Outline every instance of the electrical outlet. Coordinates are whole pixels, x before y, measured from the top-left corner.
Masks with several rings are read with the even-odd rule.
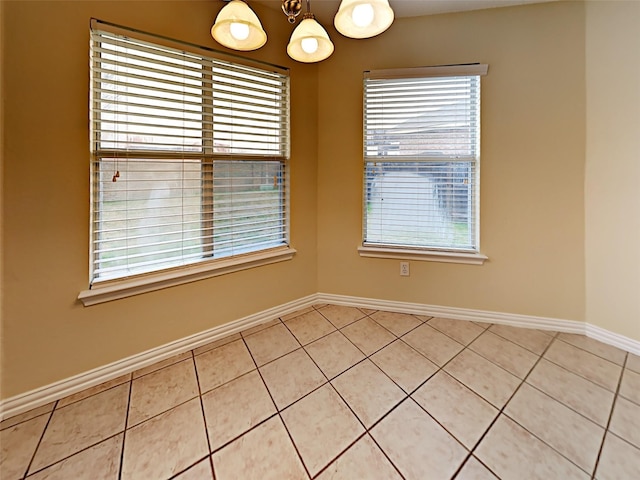
[[[410,271],[409,262],[400,262],[400,276],[408,276],[410,275]]]

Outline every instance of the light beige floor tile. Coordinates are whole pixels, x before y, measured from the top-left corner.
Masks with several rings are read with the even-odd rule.
[[[564,333],[560,333],[557,338],[563,341],[571,344],[577,347],[587,351],[616,364],[622,366],[624,363],[627,353],[620,349],[588,337],[584,335]]]
[[[129,384],[123,384],[69,405],[60,409],[54,410],[51,420],[46,430],[31,467],[30,471],[37,471],[62,459],[112,436],[124,430],[127,405],[129,396]]]
[[[478,395],[441,370],[430,379],[413,394],[412,398],[421,406],[455,437],[469,449],[476,444],[498,414],[498,410]]]
[[[245,337],[266,329],[267,328],[277,325],[282,322],[277,318],[266,322],[247,329],[241,332],[241,336]]]
[[[437,365],[442,366],[462,350],[464,346],[433,328],[426,323],[402,337],[405,342]]]
[[[266,387],[257,371],[253,371],[215,389],[202,396],[207,430],[212,451],[216,450],[277,412]]]
[[[373,320],[397,336],[401,336],[423,323],[423,322],[413,315],[402,313],[379,311],[370,316]]]
[[[80,479],[105,480],[117,480],[119,474],[121,454],[123,442],[123,434],[121,433],[102,442],[92,447],[82,451],[29,477],[29,480],[57,480]]]
[[[220,339],[206,344],[193,350],[193,355],[198,355],[204,353],[220,346],[222,346],[232,342],[233,341],[241,339],[240,333],[236,333],[222,338]]]
[[[280,317],[280,320],[284,322],[302,314],[310,312],[315,310],[313,306],[311,306],[296,311],[286,315]]]
[[[627,359],[626,368],[630,369],[637,373],[640,373],[640,356],[639,356],[629,353]]]
[[[378,310],[373,309],[363,308],[359,308],[359,310],[360,310],[367,315],[370,315],[376,312]]]
[[[463,467],[460,472],[455,478],[457,480],[499,480],[496,476],[474,457],[470,456]]]
[[[132,377],[134,379],[152,372],[179,362],[187,359],[192,357],[192,351],[188,351],[183,353],[176,355],[162,361],[153,364],[138,370],[134,371]]]
[[[396,339],[394,335],[369,318],[367,317],[348,325],[341,330],[344,335],[352,342],[366,355],[370,355]]]
[[[609,428],[611,432],[632,444],[636,447],[640,449],[640,405],[637,405],[619,396],[615,402],[614,408]]]
[[[52,402],[42,406],[14,416],[7,418],[0,423],[0,430],[3,430],[18,424],[42,415],[46,413],[50,413],[53,409],[56,404],[55,402]]]
[[[213,480],[210,459],[206,458],[176,477],[174,477],[174,480]]]
[[[358,362],[365,358],[364,354],[357,348],[340,332],[336,331],[306,346],[305,348],[307,352],[327,377],[331,379],[338,375]]]
[[[536,366],[528,377],[527,382],[578,412],[601,426],[606,426],[608,421],[613,403],[614,393],[582,377],[552,363],[542,359]]]
[[[622,382],[621,382],[619,394],[627,399],[632,401],[640,406],[640,373],[637,373],[629,369],[625,369],[623,375]]]
[[[562,341],[555,340],[544,355],[546,359],[582,376],[587,379],[611,391],[615,391],[618,385],[622,367]]]
[[[303,349],[299,349],[259,368],[269,391],[280,411],[326,382],[326,378]]]
[[[527,384],[523,384],[504,410],[506,414],[530,432],[549,445],[590,474],[594,469],[601,444],[605,433],[604,429],[550,397]]]
[[[138,424],[156,415],[166,411],[199,395],[197,380],[193,360],[188,359],[136,379],[132,382],[128,422],[128,427]]]
[[[300,347],[299,343],[287,328],[281,323],[244,338],[257,365],[261,366],[286,354]]]
[[[242,340],[238,340],[214,349],[195,357],[195,362],[201,390],[202,393],[206,392],[255,369],[255,365],[245,345]]]
[[[333,305],[329,305],[318,311],[333,324],[336,328],[340,329],[349,324],[366,316],[364,312],[357,308],[344,306]]]
[[[93,387],[89,388],[61,399],[56,406],[56,408],[60,408],[93,395],[104,391],[127,382],[131,380],[131,374],[127,374]]]
[[[285,322],[286,325],[293,334],[303,346],[336,330],[334,326],[319,313],[316,310],[311,312],[305,313]]]
[[[439,479],[450,478],[464,460],[467,452],[463,447],[412,400],[408,399],[393,411],[371,430],[371,435],[397,468],[407,480],[424,479],[427,471],[430,478]]]
[[[400,476],[385,456],[367,434],[360,439],[335,461],[324,470],[317,478],[317,480],[354,480],[358,479],[367,480],[401,480]]]
[[[199,399],[194,399],[190,401],[134,427],[126,432],[122,470],[122,479],[155,479],[168,478],[183,470],[207,456],[209,452],[207,444],[205,426]]]
[[[44,431],[50,416],[48,413],[25,421],[1,431],[0,434],[0,477],[4,480],[15,480],[24,476]]]
[[[371,360],[379,367],[406,392],[410,393],[437,371],[438,367],[401,340],[397,340],[371,356]]]
[[[487,331],[470,344],[469,348],[487,359],[500,366],[511,373],[521,378],[525,377],[533,367],[539,357],[531,352],[499,336]]]
[[[253,480],[306,480],[308,477],[292,443],[279,417],[275,416],[257,427],[213,455],[214,472],[216,480],[236,480],[240,479]]]
[[[330,385],[325,385],[285,410],[280,414],[311,476],[315,476],[318,472],[331,462],[357,438],[365,431],[354,415]]]
[[[331,383],[355,413],[364,425],[369,428],[396,405],[406,397],[406,393],[391,380],[373,363],[368,358],[334,379]]]
[[[503,407],[520,383],[519,379],[496,365],[473,352],[469,350],[465,350],[445,366],[445,371],[469,388],[474,391],[499,409]]]
[[[539,330],[495,324],[490,327],[491,332],[500,336],[517,344],[538,355],[542,355],[546,348],[553,340],[553,335],[548,334],[556,332],[546,332]]]
[[[517,480],[521,479],[536,480],[563,479],[563,480],[580,479],[586,480],[591,477],[575,465],[511,420],[502,414],[489,431],[475,451],[477,457],[503,480]]]
[[[598,465],[595,477],[598,480],[617,480],[636,479],[640,478],[640,450],[614,435],[610,433],[607,433]]]
[[[467,345],[485,331],[485,328],[479,326],[469,321],[434,317],[427,321],[429,325],[464,345]]]

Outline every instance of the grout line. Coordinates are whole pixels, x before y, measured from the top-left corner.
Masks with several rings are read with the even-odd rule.
[[[545,360],[581,378],[588,381],[609,392],[615,394],[616,391],[609,388],[598,383],[593,380],[588,378],[581,373],[573,370],[566,366],[560,364],[553,360],[549,358],[545,358]],[[624,367],[616,364],[612,362],[608,362],[624,371]],[[571,347],[578,348],[570,344],[566,344]],[[607,361],[601,358],[594,355],[596,358]],[[559,339],[554,339],[554,341],[563,341]],[[590,353],[591,352],[582,351],[586,353]],[[552,342],[550,345],[554,344]]]
[[[202,418],[207,446],[209,454],[208,455],[210,463],[210,467],[213,473],[212,453],[211,442],[210,442],[204,406],[198,370],[196,365],[194,352],[195,351],[191,350],[191,359],[196,379],[196,383],[198,390],[198,397],[201,409]],[[201,460],[191,465],[187,469],[192,467]]]
[[[605,426],[601,425],[591,418],[588,417],[583,413],[577,410],[572,406],[567,404],[563,401],[559,399],[554,397],[554,396],[535,385],[525,382],[527,386],[536,390],[542,394],[554,400],[562,405],[566,408],[579,415],[590,422],[599,427],[605,429]],[[609,391],[605,389],[607,393],[614,393]]]
[[[407,478],[402,474],[400,470],[384,450],[379,444],[376,440],[371,433],[371,431],[369,431],[365,434],[367,434],[371,440],[389,462],[403,480]]]
[[[616,362],[599,354],[589,350],[581,346],[576,345],[562,338],[558,335],[556,339],[566,344],[576,348],[582,351],[590,354],[600,359],[619,366],[623,366]],[[626,363],[626,359],[629,353],[621,349],[612,345],[604,344],[610,347],[619,350],[625,354],[623,365]],[[592,339],[583,334],[570,334],[575,335],[582,336],[588,339],[595,341],[599,343],[603,343],[598,340]],[[563,333],[567,334],[567,332],[558,332],[558,334],[562,334]]]
[[[497,415],[493,419],[480,437],[470,449],[468,449],[469,453],[467,457],[455,473],[453,478],[458,475],[470,457],[472,456],[482,463],[490,472],[499,477],[495,472],[481,461],[477,456],[473,455],[475,451],[498,420],[509,403],[517,393],[525,382],[530,373],[533,371],[552,342],[545,348],[545,350],[537,359],[523,379],[520,378],[512,374],[511,375],[518,379],[520,383],[518,385],[501,408],[497,409],[498,411]],[[452,375],[451,375],[453,378],[487,402],[495,408],[497,407]],[[485,358],[488,361],[494,365],[510,373],[505,369],[496,364],[492,361]],[[452,358],[447,364],[463,352],[461,351]],[[463,350],[464,351],[471,345],[471,341]],[[444,369],[446,363],[442,368],[443,371],[448,374]],[[489,331],[490,326],[483,333]],[[477,354],[477,353],[470,349],[468,350]]]
[[[23,478],[27,476],[43,440],[46,432],[50,424],[57,405],[58,401],[56,401],[52,409],[49,413],[49,417],[41,434],[35,449],[27,466],[23,475],[19,478]],[[46,465],[43,469],[48,467],[51,465]]]
[[[484,331],[489,331],[493,334],[522,348],[538,356],[541,356],[541,354],[524,345],[521,344],[512,339],[508,338],[493,330],[491,327],[500,324],[491,324],[491,326]],[[548,337],[549,341],[546,345],[548,346],[559,332],[554,332],[553,336],[548,334],[541,330],[527,328],[521,327],[509,327],[524,330],[529,330],[537,332],[540,332],[547,337]],[[509,325],[500,325],[504,327]],[[545,348],[543,352],[547,349]]]
[[[0,432],[3,432],[30,421],[42,416],[49,415],[55,410],[55,405],[58,401],[50,402],[55,404],[49,411],[45,411],[39,414],[29,418],[27,418],[16,423],[2,428]],[[18,416],[23,415],[31,411],[27,411],[20,414],[9,417],[3,420],[3,422],[7,422],[13,419]],[[36,409],[38,408],[40,407],[36,407]]]
[[[609,414],[609,417],[605,429],[601,444],[597,455],[596,460],[591,478],[594,479],[600,462],[601,455],[603,450],[607,435],[610,431],[610,427],[613,415],[616,405],[618,398],[621,385],[629,355],[630,354],[626,353],[621,372],[619,377],[617,386]]]
[[[123,435],[122,445],[122,449],[120,453],[120,458],[118,474],[118,478],[120,478],[124,451],[124,442],[131,390],[131,381],[129,381],[129,390],[126,410],[125,411],[125,425],[122,431],[119,431],[96,442],[90,444],[74,452],[60,458],[51,463],[44,466],[38,470],[31,472],[29,472],[41,443],[44,438],[45,433],[51,422],[54,412],[58,411],[57,406],[59,400],[55,402],[54,406],[51,412],[47,412],[50,416],[45,427],[27,468],[25,475],[29,474],[30,476],[43,471],[53,466],[63,462],[72,457],[92,448],[121,434]],[[100,393],[103,393],[114,388],[121,387],[127,382],[123,383],[92,395],[91,395],[71,404],[59,408],[61,410],[69,406],[92,397]],[[38,416],[39,417],[47,414],[43,414]]]
[[[452,340],[462,345],[467,346],[472,343],[487,332],[489,327],[485,328],[477,326],[483,330],[479,333],[469,341],[465,343],[462,342],[448,333],[439,329],[438,327],[430,323],[433,319],[439,317],[431,317],[423,323],[428,325],[435,330],[451,339]],[[449,319],[443,319],[446,320],[451,320],[455,322],[460,322],[459,320]],[[494,325],[493,323],[489,325]],[[472,323],[474,322],[469,322]]]
[[[260,423],[261,424],[276,416],[278,417],[289,438],[290,441],[306,474],[309,479],[311,476],[308,469],[288,428],[281,415],[281,412],[276,403],[269,389],[260,369],[257,364],[257,363],[243,336],[242,339],[246,347],[249,352],[253,362],[256,367],[256,370],[262,381],[263,385],[267,392],[274,406],[276,413],[267,419]],[[255,429],[257,426],[256,424],[251,430]],[[248,432],[244,432],[241,436],[246,434]],[[215,477],[215,468],[214,470],[214,479]],[[285,322],[280,322],[284,325]],[[285,328],[289,329],[285,325]]]
[[[533,365],[509,398],[507,400],[496,416],[475,444],[470,450],[470,456],[474,454],[474,453],[501,416],[504,415],[510,419],[512,418],[503,413],[504,411],[511,401],[516,395],[531,373],[541,361],[544,355],[553,343],[553,341],[547,345],[545,349]],[[547,445],[548,444],[529,431],[518,423],[514,421],[516,423],[535,438]],[[499,478],[499,475],[482,462],[494,475]],[[549,446],[554,451],[566,458],[553,447]],[[473,455],[476,459],[480,460],[478,456]],[[456,472],[457,476],[462,467]]]
[[[129,383],[129,388],[127,404],[125,416],[124,428],[122,434],[123,435],[120,455],[120,459],[118,473],[118,480],[121,480],[124,462],[124,457],[126,436],[129,418],[129,413],[131,405],[131,401],[133,382],[133,376],[131,372]]]
[[[116,437],[120,435],[124,435],[124,431],[120,431],[103,439],[95,443],[89,445],[73,453],[61,458],[56,460],[52,463],[46,465],[37,470],[30,472],[26,478],[29,479],[34,475],[48,469],[84,452]],[[4,476],[0,478],[4,480]],[[26,477],[18,477],[21,479]]]
[[[409,397],[401,387],[398,387],[404,396],[402,400],[397,403],[393,408],[371,426],[371,428],[367,428],[366,426],[356,413],[351,406],[331,382],[329,378],[307,351],[303,345],[302,348],[311,359],[314,364],[327,380],[327,382],[316,388],[283,409],[284,410],[289,408],[306,397],[328,384],[339,397],[363,428],[363,433],[359,435],[344,449],[333,458],[318,472],[314,478],[318,476],[342,456],[365,435],[369,435],[373,439],[369,431],[393,410],[405,401]],[[370,358],[370,356],[360,350],[347,336],[342,333],[340,329],[335,330],[341,333],[352,345],[363,353],[364,358],[358,361],[332,378],[337,378],[358,365],[368,360],[377,368],[382,371]],[[380,447],[374,439],[374,442],[395,469],[400,473],[397,467]],[[387,344],[382,347],[371,354],[372,355],[390,344]],[[391,332],[396,338],[391,343],[399,339],[396,335]],[[354,323],[362,319],[351,322]],[[381,372],[388,377],[385,372]],[[400,474],[403,479],[405,477]],[[315,341],[306,345],[314,343]],[[345,325],[344,328],[349,325]]]
[[[54,410],[59,410],[63,409],[80,402],[96,396],[103,393],[121,386],[127,383],[132,381],[132,373],[128,373],[121,376],[128,376],[129,379],[122,382],[103,389],[91,394],[73,401],[67,404],[59,406],[60,402],[65,399],[73,395],[68,395],[56,401],[56,405],[54,406]],[[110,380],[94,387],[91,387],[85,390],[89,390],[93,388],[97,388],[105,384],[114,381]],[[83,392],[82,391],[75,394],[76,395]]]

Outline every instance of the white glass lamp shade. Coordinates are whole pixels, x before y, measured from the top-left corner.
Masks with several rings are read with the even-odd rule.
[[[288,55],[296,61],[307,63],[319,62],[329,57],[334,52],[334,46],[329,37],[325,29],[311,16],[305,17],[292,33],[287,49]]]
[[[394,20],[394,13],[389,4],[388,0],[342,0],[338,11],[334,19],[334,24],[337,30],[343,35],[348,37],[357,39],[373,37],[387,30]]]
[[[211,35],[217,42],[224,46],[235,50],[246,51],[258,49],[264,45],[267,40],[267,36],[257,16],[246,3],[240,0],[233,0],[220,10],[211,29]]]

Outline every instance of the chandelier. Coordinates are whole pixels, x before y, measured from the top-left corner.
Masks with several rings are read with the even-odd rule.
[[[257,50],[267,42],[267,35],[254,11],[243,0],[232,0],[220,10],[211,29],[211,35],[220,44],[231,49],[243,51]],[[334,25],[337,31],[347,37],[358,39],[373,37],[387,30],[394,20],[394,13],[387,0],[342,0],[334,19]],[[334,46],[324,28],[315,19],[314,15],[310,10],[310,1],[306,0],[306,12],[302,14],[302,20],[292,33],[287,48],[288,55],[296,61],[307,63],[319,62],[329,57],[334,52]],[[282,0],[282,9],[290,24],[295,23],[302,10],[302,0]]]

